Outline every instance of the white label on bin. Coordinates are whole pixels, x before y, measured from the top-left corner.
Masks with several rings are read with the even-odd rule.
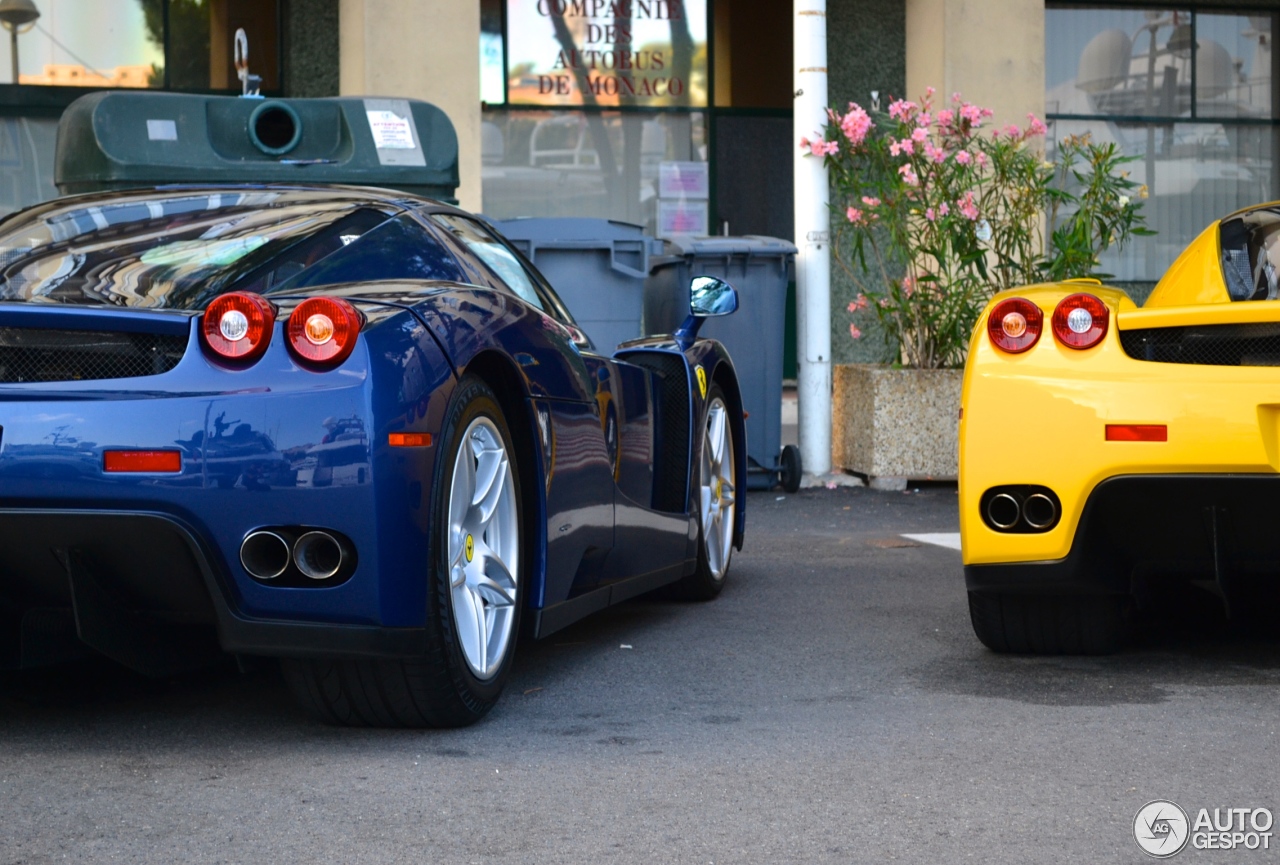
[[[364,104],[368,122],[381,165],[425,166],[425,160],[409,103],[402,99],[365,99]]]
[[[178,137],[177,135],[176,122],[171,119],[148,119],[146,122],[148,135],[148,139],[152,141],[177,141]]]

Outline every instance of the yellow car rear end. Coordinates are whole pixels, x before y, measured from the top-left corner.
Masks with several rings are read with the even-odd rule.
[[[1170,579],[1195,579],[1226,600],[1236,580],[1280,571],[1280,362],[1280,295],[1267,241],[1280,227],[1280,210],[1261,208],[1223,219],[1187,248],[1141,310],[1122,292],[1085,281],[1026,287],[994,297],[976,328],[966,369],[960,425],[960,506],[963,559],[975,633],[992,650],[1013,652],[1096,653],[1115,650],[1123,633],[1123,614],[1135,596]],[[1243,266],[1237,245],[1252,259]]]

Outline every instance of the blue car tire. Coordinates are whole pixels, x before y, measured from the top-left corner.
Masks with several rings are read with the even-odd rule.
[[[352,726],[405,727],[461,727],[481,719],[497,702],[510,671],[520,628],[527,573],[520,480],[513,439],[497,396],[481,378],[465,375],[454,391],[442,430],[431,498],[432,513],[431,562],[424,575],[428,582],[425,654],[420,660],[286,660],[281,666],[293,691],[310,714],[327,723]]]

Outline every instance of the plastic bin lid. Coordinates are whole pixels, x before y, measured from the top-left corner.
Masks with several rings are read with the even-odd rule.
[[[795,255],[798,251],[796,246],[787,240],[767,236],[748,235],[744,236],[683,236],[666,241],[665,255],[693,257],[723,257],[729,255],[744,255],[754,257]]]
[[[511,240],[530,241],[538,247],[547,249],[562,248],[572,249],[611,248],[615,241],[649,241],[655,254],[660,251],[660,242],[646,236],[643,227],[629,223],[601,218],[558,217],[524,217],[506,220],[490,220],[497,230]]]

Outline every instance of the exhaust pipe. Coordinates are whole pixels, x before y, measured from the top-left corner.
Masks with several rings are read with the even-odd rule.
[[[262,580],[270,580],[280,577],[288,567],[290,560],[290,545],[287,539],[277,532],[266,530],[257,530],[246,536],[240,549],[240,558],[242,566],[253,577]]]
[[[1016,526],[1021,515],[1022,507],[1018,499],[1008,493],[999,493],[991,498],[987,505],[987,517],[992,526],[1001,530],[1009,530]]]
[[[293,562],[304,576],[314,580],[325,580],[334,577],[342,568],[348,556],[343,546],[333,535],[323,531],[310,531],[299,537],[293,548]]]
[[[1023,517],[1025,521],[1031,528],[1039,530],[1047,529],[1057,518],[1057,506],[1051,498],[1041,493],[1035,493],[1027,498],[1023,506]]]

